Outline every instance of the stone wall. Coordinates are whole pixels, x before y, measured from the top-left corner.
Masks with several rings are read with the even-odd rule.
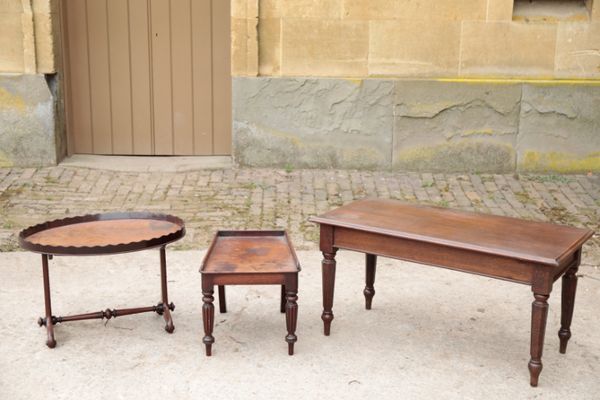
[[[501,172],[522,171],[574,173],[600,170],[600,84],[522,83],[503,81],[478,83],[425,80],[290,78],[249,78],[239,77],[234,79],[234,152],[237,163],[250,166],[380,169],[459,172]]]
[[[56,102],[43,75],[24,75],[0,76],[0,167],[17,166],[30,166],[55,165],[58,161],[57,148],[61,146],[57,142],[55,131]]]
[[[42,73],[56,73],[56,47],[59,27],[58,20],[58,0],[0,0],[0,73],[25,73],[29,74]]]
[[[575,1],[537,0],[531,3],[527,0],[301,0],[232,0],[233,74],[239,76],[315,76],[338,77],[463,77],[556,78],[600,78],[600,0]]]
[[[58,0],[0,0],[0,166],[36,166],[56,164],[66,153],[66,148],[62,118],[57,118],[57,111],[60,106],[61,89],[58,83],[58,65],[59,21]]]

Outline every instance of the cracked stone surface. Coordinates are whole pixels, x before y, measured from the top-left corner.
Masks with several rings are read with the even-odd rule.
[[[446,82],[442,81],[377,79],[255,78],[234,78],[234,144],[235,160],[245,166],[392,169],[407,171],[452,172],[504,172],[525,171],[575,173],[600,172],[600,85],[536,85],[521,83]]]
[[[236,160],[242,165],[270,166],[291,164],[295,167],[340,168],[386,168],[391,161],[393,81],[371,79],[360,81],[340,79],[314,79],[294,78],[284,79],[262,78],[235,78],[233,92],[234,143]]]
[[[396,83],[394,133],[394,149],[393,164],[395,168],[413,170],[444,171],[458,171],[468,166],[471,170],[481,172],[506,172],[514,170],[516,155],[515,149],[519,125],[519,113],[521,94],[521,86],[517,84],[505,85],[467,85],[460,83],[400,81]]]
[[[520,164],[527,169],[566,169],[562,172],[569,172],[569,163],[577,165],[578,160],[588,160],[590,170],[596,164],[600,165],[600,86],[585,87],[524,85],[520,120],[518,149]],[[537,164],[537,168],[531,168],[530,164]]]
[[[43,75],[5,75],[0,77],[0,167],[12,166],[43,165],[55,164],[57,160],[54,132],[54,101],[47,83]]]

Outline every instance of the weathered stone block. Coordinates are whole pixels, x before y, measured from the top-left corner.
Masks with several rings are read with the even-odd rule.
[[[600,1],[597,0],[592,3],[591,17],[592,21],[596,22],[600,22]]]
[[[515,22],[500,22],[464,21],[462,26],[461,45],[461,56],[460,75],[465,76],[505,76],[516,77],[520,76],[537,77],[549,77],[554,73],[554,60],[557,28],[555,24],[531,24]]]
[[[259,15],[260,18],[279,18],[282,16],[281,9],[280,0],[260,0]]]
[[[565,22],[558,25],[558,32],[556,48],[556,56],[555,75],[558,77],[571,77],[576,76],[590,78],[600,78],[600,22],[596,23],[583,23]]]
[[[485,19],[487,0],[440,0],[433,2],[425,0],[345,0],[343,14],[345,18],[352,19],[362,19],[366,20],[377,19],[389,19],[393,18],[407,20],[470,20]]]
[[[458,72],[460,28],[460,22],[452,21],[440,21],[426,27],[424,21],[402,20],[376,20],[371,22],[371,36],[369,48],[369,74],[374,75],[422,76],[455,76]]]
[[[518,166],[521,171],[552,171],[566,173],[600,171],[600,100],[600,85],[567,85],[555,86],[524,84],[523,89],[520,129],[518,147]]]
[[[412,170],[498,172],[514,170],[515,161],[515,148],[518,131],[519,105],[521,93],[520,84],[472,84],[429,81],[414,81],[408,82],[398,81],[396,86],[393,166],[398,169]]]
[[[511,21],[512,19],[514,0],[488,0],[486,19],[488,21]]]
[[[0,166],[33,166],[54,165],[57,161],[57,154],[55,142],[55,125],[54,100],[43,75],[9,75],[0,77]]]
[[[389,168],[391,159],[393,108],[393,82],[384,80],[362,80],[279,78],[236,78],[233,85],[234,151],[236,161],[242,165],[257,166],[286,166],[320,168]]]
[[[368,22],[315,19],[283,19],[282,46],[282,73],[286,75],[325,76],[366,76],[369,35]]]
[[[281,71],[281,19],[277,18],[265,18],[259,20],[259,31],[258,35],[260,39],[259,44],[259,75],[279,75]]]
[[[342,11],[342,0],[329,0],[325,1],[319,0],[295,0],[293,1],[285,0],[280,2],[279,6],[283,18],[340,18]]]
[[[258,18],[258,0],[231,0],[231,16],[237,18]]]
[[[56,73],[55,58],[54,34],[59,35],[58,25],[58,14],[34,14],[35,44],[36,64],[38,73]]]
[[[21,19],[21,13],[0,13],[0,72],[21,72],[23,69],[23,37]]]
[[[232,74],[242,76],[256,76],[258,73],[258,60],[257,19],[255,18],[246,19],[238,18],[231,18],[232,33],[231,38],[231,54]]]

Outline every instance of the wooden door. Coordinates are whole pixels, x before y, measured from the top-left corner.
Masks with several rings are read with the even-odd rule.
[[[141,155],[228,155],[231,151],[230,1],[218,0],[62,0],[61,4],[67,125],[70,153]]]

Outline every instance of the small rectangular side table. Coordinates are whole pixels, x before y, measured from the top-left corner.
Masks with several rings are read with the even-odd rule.
[[[295,333],[297,322],[297,301],[298,273],[301,269],[292,245],[285,231],[218,231],[215,236],[208,250],[201,267],[203,300],[203,322],[205,334],[203,341],[206,347],[206,355],[211,357],[212,345],[215,340],[212,334],[214,325],[214,285],[218,285],[219,291],[219,306],[221,314],[226,312],[225,285],[281,285],[281,296],[280,311],[286,313],[287,334],[285,340],[288,344],[288,354],[293,356],[294,344],[298,339]]]

